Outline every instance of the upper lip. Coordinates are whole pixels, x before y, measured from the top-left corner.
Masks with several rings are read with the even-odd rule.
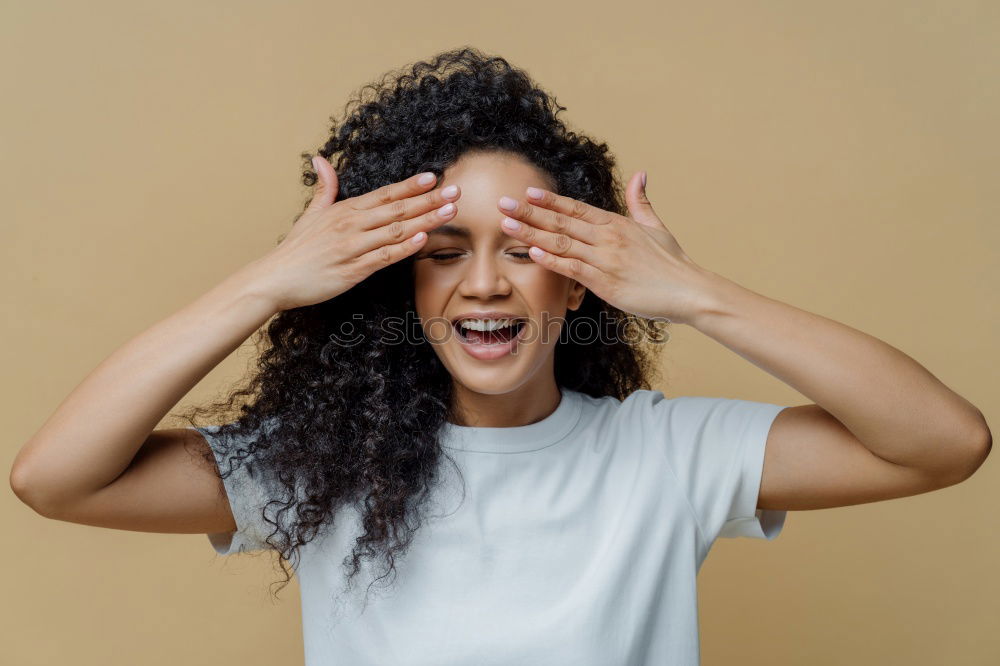
[[[492,310],[493,311],[483,311],[469,312],[455,316],[451,320],[454,325],[462,321],[468,319],[516,319],[523,320],[528,318],[524,315],[520,315],[508,312]]]

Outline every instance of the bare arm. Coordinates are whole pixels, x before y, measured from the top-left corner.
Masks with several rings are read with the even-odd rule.
[[[944,384],[910,356],[874,337],[838,322],[753,292],[711,271],[703,271],[706,303],[691,320],[691,325],[806,395],[818,405],[791,408],[802,412],[799,425],[781,423],[775,430],[794,429],[788,447],[800,447],[810,436],[821,437],[837,426],[831,417],[841,424],[842,447],[861,445],[878,458],[895,465],[950,479],[967,477],[978,467],[990,449],[991,435],[981,411]],[[842,460],[815,460],[816,466],[834,465]]]
[[[421,249],[429,231],[454,216],[455,210],[440,212],[443,203],[457,201],[461,192],[430,189],[435,181],[415,175],[364,194],[334,203],[338,188],[337,174],[329,163],[317,157],[320,180],[309,206],[280,244],[264,256],[242,267],[196,300],[134,337],[104,360],[77,386],[19,452],[11,469],[10,484],[17,496],[42,515],[71,522],[142,531],[191,533],[233,530],[234,522],[214,465],[204,464],[208,443],[193,429],[152,429],[189,390],[276,312],[323,302],[344,292],[378,270]]]
[[[11,471],[11,486],[22,500],[43,514],[58,512],[58,506],[79,501],[108,485],[125,471],[158,422],[185,394],[277,311],[272,298],[263,291],[260,271],[256,260],[234,273],[200,297],[125,343],[90,372],[19,452]]]
[[[990,452],[993,438],[982,412],[906,354],[879,339],[841,323],[758,294],[708,270],[706,306],[690,320],[693,326],[814,400],[815,404],[791,406],[776,417],[768,436],[757,508],[803,510],[846,506],[920,494],[964,481],[976,471]]]
[[[501,210],[520,224],[501,228],[509,235],[532,245],[531,257],[546,268],[577,281],[618,308],[642,316],[689,324],[816,402],[787,408],[777,415],[768,435],[757,508],[794,510],[827,508],[913,495],[964,481],[980,467],[992,448],[992,434],[981,411],[948,387],[910,356],[869,334],[756,293],[697,264],[689,257],[657,215],[645,193],[644,176],[636,172],[625,189],[630,218],[552,192],[528,187],[531,203],[517,202],[513,210]]]

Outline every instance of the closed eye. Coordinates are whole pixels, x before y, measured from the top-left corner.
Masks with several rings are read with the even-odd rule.
[[[437,261],[446,261],[461,256],[461,253],[450,253],[438,252],[440,253],[431,254],[424,257]],[[519,259],[530,260],[530,255],[526,252],[510,252],[509,254]]]
[[[446,260],[460,256],[460,253],[439,253],[437,254],[429,255],[426,257],[437,261]]]

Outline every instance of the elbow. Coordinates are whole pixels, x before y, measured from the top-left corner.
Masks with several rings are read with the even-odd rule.
[[[20,466],[14,465],[11,470],[9,477],[9,481],[10,487],[14,495],[23,503],[29,506],[32,506],[30,498],[30,485],[25,470]]]
[[[980,412],[978,422],[973,430],[973,434],[967,438],[967,449],[971,452],[966,456],[964,466],[959,472],[958,481],[964,481],[973,475],[983,464],[989,455],[992,448],[992,436],[991,431],[983,415]]]
[[[979,442],[977,448],[977,461],[973,470],[973,472],[981,466],[988,456],[992,447],[992,434],[984,418],[983,423],[983,429],[980,435]]]
[[[46,506],[40,497],[37,489],[37,485],[32,482],[26,468],[22,465],[14,465],[11,470],[9,477],[9,485],[14,495],[24,504],[43,517],[50,517],[49,513],[44,507]]]

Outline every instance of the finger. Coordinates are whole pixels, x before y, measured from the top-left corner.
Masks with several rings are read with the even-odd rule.
[[[371,209],[360,214],[360,227],[365,230],[379,228],[400,221],[407,220],[440,208],[450,202],[456,201],[461,196],[461,189],[456,185],[450,185],[444,188],[436,189],[418,196],[412,196],[394,201]]]
[[[404,199],[429,190],[437,181],[437,176],[432,172],[422,172],[401,181],[390,183],[358,196],[351,199],[351,207],[357,210],[366,210]]]
[[[646,172],[642,171],[634,174],[626,188],[626,203],[632,217],[637,222],[646,226],[665,229],[665,226],[656,214],[646,194],[645,188]]]
[[[363,232],[359,242],[357,254],[368,252],[384,245],[397,243],[413,236],[419,232],[428,232],[455,217],[458,207],[453,203],[448,203],[441,207],[412,219],[403,221],[395,221],[373,229]]]
[[[576,258],[595,266],[600,266],[600,249],[577,240],[565,234],[552,232],[537,228],[532,225],[505,217],[501,222],[501,228],[505,233],[526,243],[541,248],[550,253],[569,258]]]
[[[315,191],[312,199],[304,212],[308,212],[328,207],[334,203],[338,191],[339,183],[335,170],[329,162],[320,155],[316,155],[312,159],[313,166],[317,173],[318,179],[314,186]]]
[[[531,204],[551,210],[573,218],[583,220],[592,224],[607,224],[613,221],[615,215],[598,207],[592,206],[576,199],[560,195],[544,189],[531,187],[527,189],[528,200]]]
[[[498,203],[498,208],[511,218],[525,222],[535,227],[559,234],[563,234],[578,241],[592,245],[597,244],[597,233],[594,225],[581,219],[552,210],[504,196]]]
[[[397,242],[381,245],[359,256],[355,261],[370,275],[380,269],[397,262],[419,251],[426,244],[427,234],[424,230]]]
[[[555,272],[577,281],[592,291],[596,292],[594,285],[601,285],[605,274],[597,268],[577,258],[566,258],[554,255],[533,245],[529,250],[529,256],[537,263]]]

